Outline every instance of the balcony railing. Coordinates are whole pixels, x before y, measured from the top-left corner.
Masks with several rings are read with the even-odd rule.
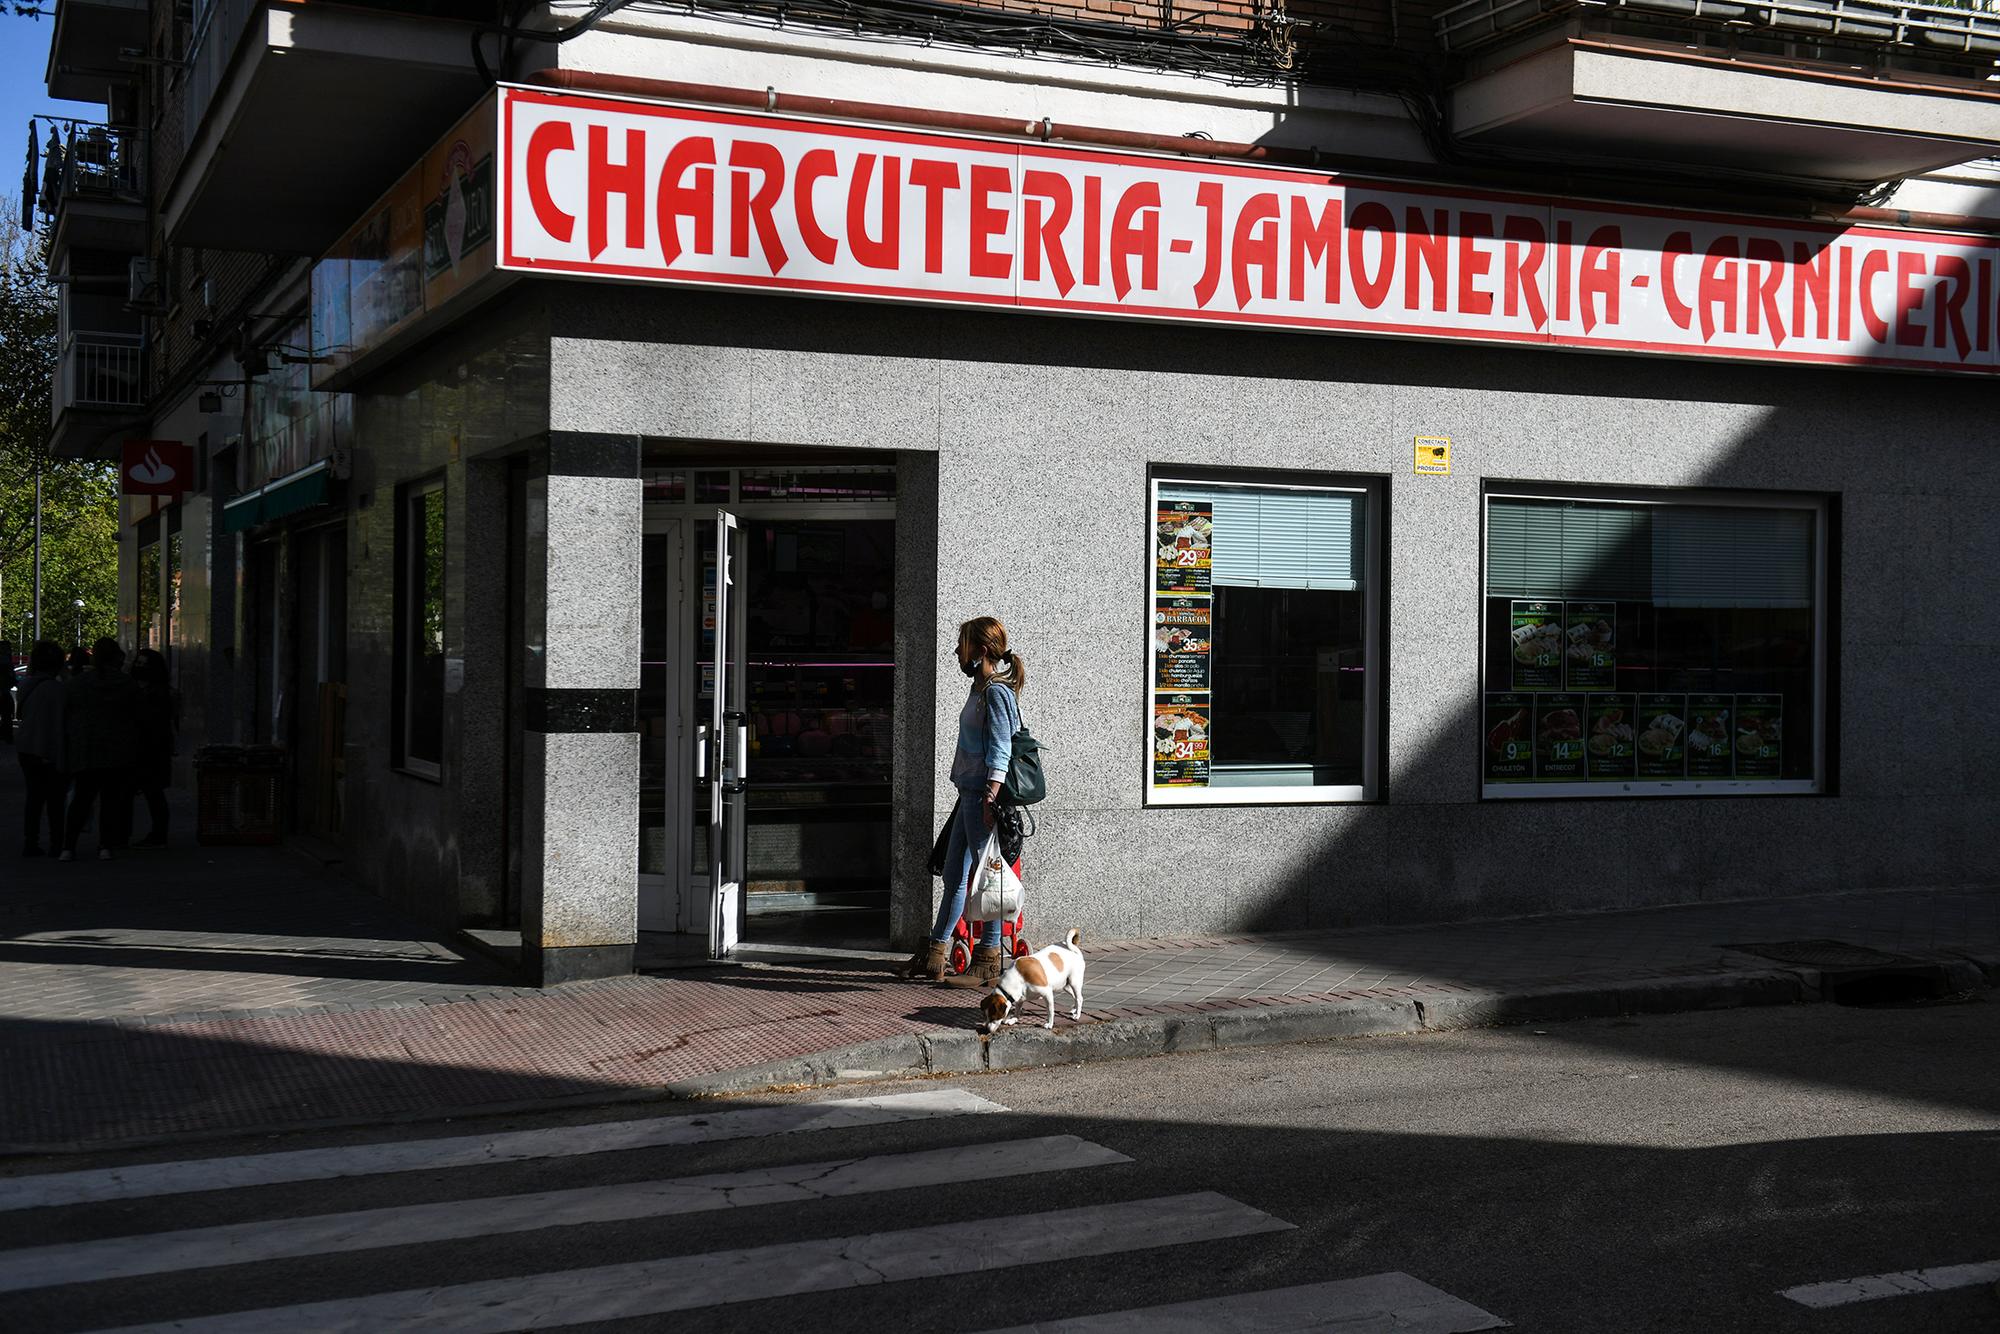
[[[263,0],[204,0],[196,6],[182,87],[184,132],[191,143],[228,67],[252,14],[260,8]]]
[[[45,144],[35,145],[31,137],[29,167],[26,177],[35,207],[52,220],[68,200],[143,202],[144,181],[141,139],[136,129],[65,119],[52,118]]]
[[[1436,21],[1440,44],[1452,52],[1484,48],[1549,16],[1584,11],[1725,27],[1740,33],[1762,32],[1793,40],[1895,46],[1934,56],[1950,55],[1987,64],[2000,56],[2000,14],[1995,0],[1966,0],[1960,4],[1911,4],[1888,0],[1470,0],[1441,12]]]
[[[59,364],[59,391],[56,406],[59,413],[64,407],[100,409],[138,408],[144,406],[143,338],[137,333],[74,332],[64,342]]]

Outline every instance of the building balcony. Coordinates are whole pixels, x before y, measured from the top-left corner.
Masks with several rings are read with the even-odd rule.
[[[149,0],[57,0],[45,80],[49,97],[104,104],[112,85],[132,81],[136,68],[122,57],[125,51],[146,48],[149,22]]]
[[[115,450],[118,425],[145,409],[143,337],[139,333],[75,331],[64,337],[57,365],[52,395],[50,452],[60,458],[109,458]]]
[[[54,250],[59,253],[75,248],[130,255],[144,252],[146,239],[144,155],[141,136],[132,129],[77,121],[54,122],[45,143],[31,147],[27,179],[35,193],[34,205],[52,227]]]
[[[1577,163],[1686,166],[1710,171],[1796,179],[1855,189],[1986,157],[2000,150],[2000,85],[1993,82],[2000,53],[2000,14],[1870,0],[1468,0],[1439,14],[1436,31],[1455,69],[1450,110],[1455,133],[1470,145]]]
[[[165,226],[176,244],[235,250],[309,254],[321,253],[366,206],[485,90],[472,62],[470,20],[490,18],[492,4],[432,3],[420,17],[383,6],[331,4],[318,0],[209,0],[197,8],[182,84],[185,151],[162,205]]]

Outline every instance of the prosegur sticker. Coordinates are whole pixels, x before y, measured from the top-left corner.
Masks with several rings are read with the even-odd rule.
[[[1414,472],[1418,474],[1448,476],[1451,472],[1451,438],[1446,436],[1416,436],[1415,441]]]

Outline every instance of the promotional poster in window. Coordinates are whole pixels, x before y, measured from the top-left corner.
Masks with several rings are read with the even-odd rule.
[[[1211,590],[1211,540],[1213,529],[1213,507],[1207,501],[1182,501],[1161,502],[1156,512],[1156,590],[1163,594],[1209,594]]]
[[[1206,691],[1210,689],[1212,602],[1210,597],[1163,597],[1156,598],[1154,644],[1156,688],[1162,691]]]
[[[1156,704],[1153,725],[1155,786],[1207,786],[1209,781],[1209,732],[1210,710],[1207,694],[1178,693],[1160,696]]]

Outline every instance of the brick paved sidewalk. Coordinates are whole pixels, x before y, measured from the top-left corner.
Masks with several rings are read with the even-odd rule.
[[[169,851],[65,864],[9,858],[0,903],[0,1146],[31,1151],[319,1123],[435,1117],[482,1109],[641,1097],[672,1084],[913,1034],[966,1032],[974,1023],[978,992],[894,981],[886,957],[767,955],[764,962],[626,978],[544,992],[512,984],[499,967],[455,947],[293,850],[196,848],[183,835]],[[1771,961],[1728,946],[1828,938],[1894,955],[2000,957],[2000,886],[1849,894],[1481,923],[1170,941],[1090,942],[1086,1023],[1374,997],[1514,993],[1554,985],[1679,978],[1770,969]],[[0,765],[0,811],[11,808],[3,769]]]
[[[964,1030],[973,1023],[976,992],[894,982],[884,960],[848,958],[771,963],[621,979],[548,991],[490,985],[411,1000],[407,989],[437,985],[420,977],[385,1004],[299,1013],[295,1007],[223,1018],[188,1015],[86,1021],[0,1016],[0,1068],[9,1071],[10,1096],[0,1106],[0,1141],[17,1149],[70,1147],[274,1126],[439,1116],[477,1109],[633,1097],[672,1083],[912,1033]],[[1328,999],[1510,990],[1599,979],[1645,980],[1770,967],[1769,961],[1727,950],[1724,945],[1821,937],[1919,956],[2000,951],[2000,892],[1981,889],[1866,894],[1464,925],[1248,938],[1114,943],[1092,950],[1086,1022]],[[12,995],[25,965],[13,954],[0,967]],[[419,962],[414,968],[480,965]]]

